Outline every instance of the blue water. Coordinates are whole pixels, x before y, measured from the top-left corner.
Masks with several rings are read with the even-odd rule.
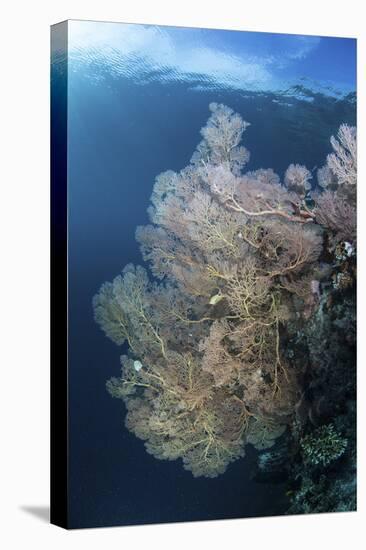
[[[249,450],[246,457],[229,466],[225,474],[215,479],[195,478],[183,469],[181,462],[159,461],[146,453],[142,442],[124,428],[124,409],[121,401],[112,399],[105,389],[106,380],[120,373],[119,357],[123,351],[106,338],[93,319],[92,298],[104,281],[111,280],[128,262],[143,263],[134,236],[136,226],[147,223],[147,209],[155,176],[166,169],[179,170],[186,166],[200,138],[199,131],[209,116],[208,106],[211,101],[222,102],[241,114],[251,125],[245,134],[245,146],[252,152],[248,170],[271,166],[280,176],[291,162],[306,164],[309,169],[322,165],[330,149],[329,138],[343,121],[355,125],[355,103],[350,76],[342,93],[337,92],[338,81],[326,94],[323,86],[309,87],[310,72],[304,71],[302,83],[298,79],[301,66],[293,67],[297,79],[284,90],[234,86],[226,71],[225,78],[175,71],[165,64],[151,66],[139,51],[130,53],[128,61],[108,50],[104,57],[90,47],[83,49],[79,47],[70,53],[68,110],[69,274],[69,518],[71,527],[83,527],[249,517],[284,513],[288,505],[284,486],[255,483],[251,478],[255,465],[256,453]],[[220,35],[219,47],[227,53],[230,47],[244,49],[238,32],[230,38]],[[197,43],[201,40],[215,42],[209,30],[189,37]],[[52,68],[55,89],[61,76],[56,65]],[[310,59],[304,54],[305,70]],[[330,38],[323,48],[331,48]],[[180,28],[177,43],[182,39]],[[336,41],[334,47],[342,48]]]

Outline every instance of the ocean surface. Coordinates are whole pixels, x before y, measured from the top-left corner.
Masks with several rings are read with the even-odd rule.
[[[286,86],[268,86],[260,81],[255,87],[255,69],[249,85],[235,72],[235,79],[230,77],[230,65],[221,79],[214,73],[211,79],[194,71],[172,70],[171,64],[145,59],[143,45],[130,50],[126,59],[115,49],[102,55],[100,48],[82,47],[79,40],[76,47],[69,52],[68,85],[68,183],[69,267],[69,515],[71,527],[86,527],[235,518],[283,514],[289,505],[283,484],[256,483],[253,479],[257,451],[248,451],[246,456],[229,466],[225,474],[214,479],[196,478],[182,468],[181,461],[159,461],[146,453],[143,443],[124,428],[124,406],[120,400],[112,399],[105,389],[106,380],[120,373],[119,357],[125,349],[119,348],[105,337],[93,319],[92,299],[102,283],[115,277],[128,262],[143,264],[135,238],[135,227],[148,222],[147,209],[155,177],[161,172],[170,169],[178,171],[187,165],[200,138],[200,130],[209,117],[209,102],[225,103],[251,124],[244,136],[244,144],[252,154],[247,169],[272,168],[282,177],[290,162],[304,164],[311,170],[323,165],[330,148],[329,139],[343,121],[355,125],[356,109],[352,83],[341,93],[335,85],[310,85],[309,70],[301,75],[301,66],[292,80],[286,74]],[[65,76],[55,62],[52,71],[54,91]],[[240,33],[235,33],[226,39],[234,49],[240,43]],[[195,38],[197,46],[203,35],[198,34]]]

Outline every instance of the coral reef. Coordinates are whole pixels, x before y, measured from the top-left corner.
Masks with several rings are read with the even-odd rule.
[[[301,445],[302,449],[297,462],[290,463],[288,467],[290,471],[289,481],[291,486],[290,495],[291,504],[288,511],[289,514],[308,513],[356,511],[356,446],[355,401],[348,401],[344,406],[343,413],[333,414],[334,424],[328,424],[314,429],[308,428],[309,432],[302,440]]]
[[[291,343],[302,333],[304,341],[311,336],[304,333],[322,305],[323,288],[334,274],[348,275],[354,282],[355,232],[355,129],[342,125],[337,139],[332,137],[334,153],[328,156],[327,165],[318,176],[324,191],[315,193],[309,203],[311,173],[303,166],[291,164],[286,172],[283,185],[272,169],[243,172],[250,153],[240,143],[249,124],[225,105],[212,103],[210,119],[201,131],[202,138],[188,166],[178,173],[167,171],[156,178],[149,209],[150,225],[137,228],[136,237],[153,276],[150,280],[144,267],[129,265],[112,282],[104,283],[93,301],[96,320],[109,338],[119,345],[128,344],[128,353],[122,356],[121,378],[112,378],[106,385],[110,394],[123,400],[127,408],[126,427],[145,442],[146,450],[158,459],[173,460],[182,459],[184,467],[195,476],[215,477],[225,471],[229,463],[243,456],[249,443],[259,450],[271,448],[285,431],[294,431],[303,397],[307,364],[298,359],[296,346],[291,356]],[[340,260],[334,260],[338,246],[344,249]],[[303,435],[303,448],[312,441]]]
[[[344,453],[347,446],[347,439],[344,438],[337,432],[332,424],[323,425],[301,439],[300,443],[303,456],[304,462],[313,465],[321,464],[326,466],[338,458]]]

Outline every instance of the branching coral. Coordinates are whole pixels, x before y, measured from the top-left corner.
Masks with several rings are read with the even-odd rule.
[[[210,105],[211,115],[201,133],[203,138],[192,158],[190,165],[178,173],[167,171],[157,177],[153,191],[149,211],[151,225],[138,228],[136,234],[143,255],[158,282],[150,282],[144,268],[129,266],[111,283],[105,283],[94,299],[95,318],[107,335],[117,344],[128,343],[128,355],[122,357],[122,377],[108,381],[107,387],[112,396],[123,399],[127,408],[126,427],[145,442],[146,450],[158,459],[182,459],[184,467],[197,476],[213,477],[223,473],[229,463],[244,455],[246,443],[261,449],[271,447],[290,423],[300,394],[297,366],[283,356],[283,341],[288,321],[309,311],[309,296],[313,297],[317,274],[316,268],[323,244],[323,231],[315,216],[321,217],[319,200],[316,213],[306,205],[305,196],[309,188],[310,174],[304,166],[291,165],[286,173],[284,186],[274,171],[261,169],[243,174],[242,170],[249,158],[249,152],[239,144],[249,124],[227,107],[215,103]],[[345,145],[341,139],[339,147],[334,143],[335,155]],[[342,156],[341,166],[348,160]]]
[[[331,136],[331,142],[334,152],[328,155],[327,160],[327,165],[336,177],[340,186],[341,185],[356,186],[357,180],[357,153],[356,132],[356,128],[343,123],[339,129],[337,137]]]
[[[347,446],[347,439],[343,438],[335,429],[333,424],[321,426],[310,435],[303,437],[301,441],[301,448],[305,463],[313,465],[321,464],[322,466],[326,466],[338,458],[344,453]]]
[[[318,183],[326,192],[314,195],[315,205],[315,214],[317,221],[330,231],[330,243],[334,248],[339,242],[349,241],[353,244],[356,238],[356,192],[357,170],[357,141],[356,128],[343,123],[339,129],[336,139],[333,135],[330,140],[334,152],[327,156],[327,162],[325,166],[318,170]]]
[[[297,164],[291,164],[285,172],[284,181],[285,186],[290,190],[292,190],[297,193],[301,196],[305,196],[307,192],[311,189],[311,181],[312,176],[309,170],[305,166]]]

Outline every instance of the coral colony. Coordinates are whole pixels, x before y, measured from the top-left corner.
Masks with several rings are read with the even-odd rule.
[[[304,463],[325,465],[350,450],[344,435],[331,426],[330,403],[349,404],[354,397],[341,380],[349,375],[342,370],[354,360],[354,298],[356,243],[356,128],[343,124],[331,140],[325,166],[318,170],[318,183],[312,182],[312,174],[304,165],[290,164],[282,181],[271,168],[245,172],[250,152],[240,143],[249,124],[225,105],[211,103],[209,120],[201,131],[202,138],[188,166],[178,173],[167,171],[157,176],[149,209],[151,224],[137,228],[136,235],[144,259],[150,267],[153,278],[149,278],[146,268],[129,264],[113,281],[104,283],[94,299],[95,319],[109,338],[119,345],[128,343],[128,354],[121,356],[121,377],[108,380],[107,387],[111,395],[123,400],[127,409],[126,424],[128,429],[145,442],[146,450],[159,460],[181,459],[184,467],[195,476],[215,477],[224,473],[229,464],[243,456],[247,445],[252,445],[260,451],[271,448],[279,438],[288,436]],[[343,360],[334,358],[337,340],[343,347]],[[325,349],[324,339],[335,338],[334,351]],[[309,511],[301,503],[297,494],[297,510]]]

